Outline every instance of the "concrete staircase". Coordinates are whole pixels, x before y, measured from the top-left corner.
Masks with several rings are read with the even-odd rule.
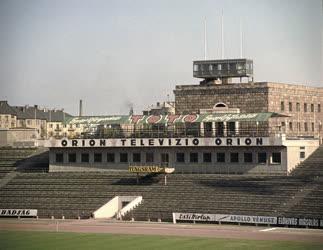
[[[292,176],[298,176],[317,177],[322,177],[323,175],[323,145],[321,145],[316,151],[305,160],[289,174]]]

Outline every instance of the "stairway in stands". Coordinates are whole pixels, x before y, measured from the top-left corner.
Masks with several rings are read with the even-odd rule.
[[[305,160],[296,167],[291,173],[292,176],[311,176],[313,177],[318,176],[322,176],[323,178],[323,145],[321,145],[316,151]]]
[[[310,180],[299,192],[294,195],[292,200],[290,200],[290,204],[286,204],[286,206],[281,209],[284,216],[289,216],[291,217],[296,214],[300,217],[318,217],[323,218],[323,146],[320,146],[315,152],[304,161],[296,168],[290,174],[292,178],[306,178]]]
[[[14,171],[17,169],[17,163],[22,160],[25,159],[35,153],[37,149],[33,148],[20,149],[14,148],[0,148],[0,178],[4,177],[7,173]]]

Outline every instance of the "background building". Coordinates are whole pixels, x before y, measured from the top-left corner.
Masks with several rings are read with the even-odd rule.
[[[168,101],[166,102],[161,102],[163,103],[157,102],[156,105],[153,105],[146,110],[143,111],[143,115],[166,115],[175,114],[175,102]]]
[[[63,136],[70,137],[74,136],[73,132],[64,122],[72,116],[62,110],[38,108],[38,105],[30,106],[27,105],[23,106],[10,106],[7,101],[0,101],[0,119],[1,139],[0,146],[36,145],[35,139],[46,139],[52,136],[63,137]]]

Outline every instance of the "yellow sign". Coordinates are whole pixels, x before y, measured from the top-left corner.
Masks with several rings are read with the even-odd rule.
[[[164,172],[164,168],[156,166],[129,166],[128,172],[129,170],[129,172],[138,173],[159,173]]]

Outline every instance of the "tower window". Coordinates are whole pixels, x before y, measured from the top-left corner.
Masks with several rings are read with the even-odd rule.
[[[284,111],[285,110],[284,101],[281,101],[281,111]]]

